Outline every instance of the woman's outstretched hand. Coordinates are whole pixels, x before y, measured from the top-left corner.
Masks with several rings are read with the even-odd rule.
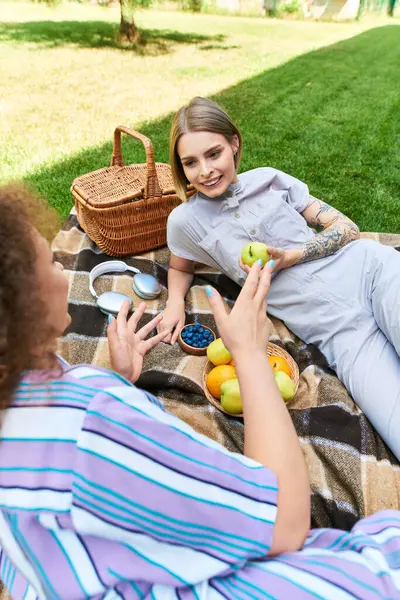
[[[166,330],[146,340],[147,335],[159,324],[162,319],[162,314],[158,315],[136,332],[136,328],[146,309],[146,305],[143,301],[128,320],[129,302],[125,300],[117,317],[112,319],[107,329],[107,333],[112,369],[133,383],[137,380],[141,373],[145,354],[152,348],[165,339],[170,332]]]
[[[221,297],[217,291],[208,285],[206,289],[217,326],[223,342],[234,357],[239,353],[250,353],[260,351],[265,354],[268,345],[271,323],[266,313],[267,305],[266,297],[270,287],[271,275],[274,265],[272,260],[263,269],[257,261],[251,268],[245,283],[231,312],[227,314]]]

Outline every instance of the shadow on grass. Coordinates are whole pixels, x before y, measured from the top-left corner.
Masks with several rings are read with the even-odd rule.
[[[237,49],[241,46],[233,45],[213,44],[207,44],[199,47],[199,49],[203,51],[214,50],[224,50]]]
[[[241,171],[267,165],[283,170],[308,183],[311,193],[325,199],[357,222],[363,230],[400,232],[399,190],[400,186],[400,100],[398,92],[398,65],[400,61],[399,26],[391,25],[370,30],[353,38],[298,57],[276,68],[244,81],[214,96],[215,100],[223,105],[243,132],[244,148]],[[113,127],[119,124],[117,119],[110,127],[110,143],[84,151],[49,168],[44,167],[25,180],[35,186],[64,217],[72,205],[69,189],[73,179],[80,175],[108,165],[111,157]],[[168,162],[168,139],[171,115],[136,127],[154,142],[156,160]],[[145,161],[141,144],[127,140],[123,147],[123,154],[127,164]]]
[[[32,43],[48,48],[54,48],[70,44],[86,48],[116,48],[140,54],[159,54],[169,52],[172,44],[200,44],[204,42],[224,42],[225,35],[206,35],[194,33],[184,33],[177,31],[152,29],[140,30],[141,40],[137,46],[121,46],[117,44],[118,24],[101,21],[62,21],[58,22],[50,21],[0,23],[0,42]]]

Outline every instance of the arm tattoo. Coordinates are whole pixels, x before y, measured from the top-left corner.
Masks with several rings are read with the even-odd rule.
[[[313,239],[303,245],[303,253],[299,263],[301,263],[325,257],[334,253],[349,243],[359,238],[359,229],[351,220],[337,210],[318,199],[312,198],[310,205],[317,204],[319,209],[316,215],[309,224],[318,232]],[[326,222],[326,218],[330,212],[334,213],[328,225]],[[324,215],[324,223],[320,218]]]

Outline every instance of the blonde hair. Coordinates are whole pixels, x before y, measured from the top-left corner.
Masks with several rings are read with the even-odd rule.
[[[185,175],[177,150],[178,142],[181,136],[185,133],[196,131],[206,131],[223,135],[229,143],[233,142],[234,136],[237,136],[239,143],[238,149],[234,156],[235,169],[239,167],[242,151],[242,138],[239,131],[225,111],[216,103],[212,100],[200,97],[194,97],[187,106],[181,107],[175,115],[172,124],[170,134],[170,161],[175,189],[182,202],[187,200],[186,192],[188,181]]]

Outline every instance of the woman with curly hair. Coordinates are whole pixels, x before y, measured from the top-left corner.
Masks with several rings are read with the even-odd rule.
[[[273,264],[264,269],[256,262],[231,313],[227,315],[220,295],[208,286],[207,291],[221,337],[235,359],[243,404],[245,445],[244,456],[229,452],[165,411],[156,398],[135,386],[145,353],[166,336],[166,332],[145,339],[162,317],[136,330],[146,305],[142,304],[128,320],[128,302],[107,328],[113,371],[86,365],[66,366],[55,356],[56,341],[68,323],[68,282],[45,240],[32,225],[24,202],[35,203],[31,195],[21,189],[0,187],[0,397],[2,415],[0,450],[0,576],[13,599],[168,599],[320,598],[336,600],[354,598],[399,598],[400,514],[390,510],[359,522],[350,533],[333,530],[310,531],[310,497],[306,467],[295,430],[275,382],[266,354],[271,324],[266,315],[266,300]]]

